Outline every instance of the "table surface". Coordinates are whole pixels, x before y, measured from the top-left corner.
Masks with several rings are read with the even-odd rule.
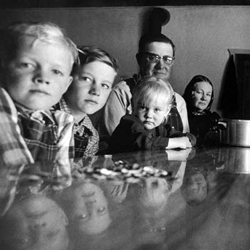
[[[18,169],[6,169],[2,167],[0,171],[0,250],[32,249],[75,250],[81,249],[88,250],[131,250],[166,249],[215,250],[248,250],[250,245],[250,148],[230,147],[219,148],[158,151],[147,151],[116,155],[98,156],[82,163],[85,165],[70,179],[62,177],[55,179],[51,173],[51,165],[46,163]]]

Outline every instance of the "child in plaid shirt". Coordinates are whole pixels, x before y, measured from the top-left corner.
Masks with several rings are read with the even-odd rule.
[[[112,57],[109,53],[99,48],[90,46],[79,46],[78,49],[79,55],[78,62],[74,67],[72,72],[73,80],[69,88],[55,108],[62,110],[74,116],[74,131],[75,153],[75,158],[78,159],[92,157],[98,152],[98,148],[102,150],[103,146],[99,147],[99,136],[97,131],[89,117],[89,115],[96,114],[98,115],[101,110],[106,103],[112,88],[113,83],[117,74],[118,66],[116,59]]]
[[[65,36],[61,28],[52,23],[41,23],[23,22],[11,25],[6,29],[1,53],[0,96],[0,160],[3,165],[8,166],[17,166],[42,161],[54,162],[55,167],[53,170],[56,175],[70,175],[71,171],[71,165],[74,155],[73,132],[73,117],[65,112],[52,110],[52,106],[58,102],[73,80],[71,74],[73,64],[76,60],[78,53],[75,44]]]

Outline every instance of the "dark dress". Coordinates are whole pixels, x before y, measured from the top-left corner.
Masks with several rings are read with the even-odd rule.
[[[146,150],[153,150],[164,149],[168,146],[169,138],[176,137],[188,136],[192,144],[195,145],[195,138],[193,135],[180,132],[174,129],[168,124],[163,124],[151,130],[146,130],[143,123],[136,117],[132,115],[126,115],[121,118],[120,124],[116,128],[111,137],[109,145],[109,153],[133,152],[133,151]]]
[[[219,125],[218,122],[220,118],[219,114],[215,112],[212,112],[207,110],[202,114],[196,114],[192,112],[188,113],[189,124],[190,128],[190,132],[195,136],[197,140],[197,144],[195,144],[199,147],[207,145],[218,145],[220,137],[219,139],[220,134],[219,131],[223,129],[223,125]]]

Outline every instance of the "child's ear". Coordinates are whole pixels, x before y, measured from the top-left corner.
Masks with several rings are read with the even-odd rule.
[[[68,81],[66,85],[65,92],[66,92],[73,80],[73,76],[69,76],[69,77]]]
[[[142,59],[141,55],[142,54],[138,53],[137,52],[136,57],[138,65],[141,65]]]
[[[164,118],[163,123],[166,124],[168,120],[168,116],[171,109],[171,105],[169,105],[166,111]]]
[[[168,116],[172,107],[171,103],[170,105],[168,105],[166,112],[166,118]]]
[[[67,215],[65,213],[62,208],[59,208],[59,213],[62,220],[65,226],[68,226],[69,223]]]

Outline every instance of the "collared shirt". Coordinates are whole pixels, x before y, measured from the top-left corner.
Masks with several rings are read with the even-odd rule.
[[[18,124],[18,116],[17,111],[14,104],[12,100],[6,91],[2,88],[0,88],[0,154],[1,164],[8,166],[21,166],[19,165],[34,163],[34,160],[27,146],[23,137],[22,137],[20,128]]]
[[[99,135],[97,131],[94,127],[88,115],[84,115],[83,119],[78,123],[74,125],[75,147],[75,154],[76,158],[83,157],[91,157],[95,155],[98,151],[99,147]],[[70,109],[63,98],[61,98],[60,102],[54,107],[57,109],[63,110],[65,112],[72,114],[71,110]],[[85,142],[80,145],[79,141]]]
[[[71,171],[71,166],[74,155],[73,126],[73,116],[61,111],[35,111],[29,110],[14,103],[6,91],[2,88],[0,88],[0,125],[1,123],[0,139],[1,160],[6,165],[13,166],[32,163],[40,161],[51,161],[55,163],[54,175],[58,176],[65,175],[70,175]],[[29,127],[26,127],[27,123]]]

